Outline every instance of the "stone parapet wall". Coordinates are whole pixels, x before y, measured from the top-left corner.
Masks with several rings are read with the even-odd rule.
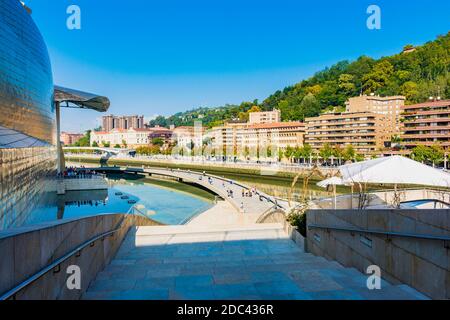
[[[365,273],[369,265],[377,265],[382,269],[382,278],[395,284],[402,283],[412,287],[434,299],[450,299],[450,245],[448,241],[371,234],[325,229],[310,228],[312,224],[331,227],[359,229],[411,234],[450,237],[450,210],[387,210],[311,210],[307,212],[307,240],[306,247],[308,252],[336,261],[347,267],[354,267]]]
[[[54,270],[49,272],[19,292],[15,298],[20,300],[41,299],[49,300],[60,299],[79,299],[87,289],[90,283],[96,276],[111,260],[115,255],[128,231],[134,226],[149,226],[162,224],[140,216],[134,215],[112,214],[110,215],[101,215],[55,223],[48,223],[40,226],[26,227],[0,232],[0,295],[4,294],[50,264],[89,240],[109,231],[119,228],[121,229],[112,235],[96,241],[93,246],[89,246],[81,251],[79,255],[74,255]],[[67,274],[67,267],[73,265],[79,266],[81,270],[81,290],[69,290],[65,284],[70,274]]]

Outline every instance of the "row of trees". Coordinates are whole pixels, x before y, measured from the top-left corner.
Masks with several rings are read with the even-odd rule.
[[[290,162],[302,160],[306,163],[312,159],[316,159],[316,160],[320,158],[328,164],[331,160],[336,160],[340,163],[344,161],[363,161],[363,156],[356,153],[355,149],[352,145],[348,145],[343,148],[340,145],[332,146],[326,143],[318,152],[313,149],[310,145],[306,144],[301,147],[292,147],[288,146],[285,150],[280,150],[280,159],[284,157],[290,160]]]
[[[438,165],[444,162],[446,155],[444,149],[438,145],[429,146],[419,145],[412,150],[411,157],[413,159],[420,162],[433,164],[433,166]]]

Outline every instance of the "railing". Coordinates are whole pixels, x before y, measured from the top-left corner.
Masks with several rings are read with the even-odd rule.
[[[124,220],[122,220],[117,228],[101,234],[87,241],[80,245],[52,263],[42,269],[12,289],[8,291],[0,296],[0,300],[6,300],[15,299],[16,294],[36,281],[52,270],[56,269],[63,263],[73,256],[80,254],[82,250],[89,246],[93,246],[97,240],[103,239],[116,233],[122,228]]]
[[[426,235],[410,233],[394,232],[383,231],[375,230],[370,230],[354,228],[337,227],[333,227],[322,225],[310,224],[312,225],[308,225],[308,229],[320,229],[338,231],[356,233],[369,234],[380,235],[384,235],[392,237],[397,237],[412,238],[419,239],[436,240],[450,242],[450,237],[442,236]]]

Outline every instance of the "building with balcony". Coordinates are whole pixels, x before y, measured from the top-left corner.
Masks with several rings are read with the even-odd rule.
[[[401,128],[402,132],[401,137],[403,141],[402,144],[409,149],[411,149],[418,145],[424,145],[428,146],[435,145],[439,145],[445,149],[450,150],[450,100],[443,100],[441,101],[433,101],[412,105],[402,107],[402,123]]]
[[[400,133],[400,118],[401,108],[404,106],[406,97],[402,96],[390,96],[384,97],[373,95],[360,95],[362,96],[354,97],[350,98],[346,103],[346,112],[354,113],[357,112],[370,112],[384,115],[388,121],[390,121],[392,127],[395,133]]]
[[[306,118],[305,121],[306,132],[304,142],[317,151],[319,151],[326,143],[332,146],[337,145],[344,147],[347,145],[352,145],[357,153],[365,155],[374,154],[379,150],[384,148],[386,143],[391,140],[392,132],[390,121],[387,121],[386,116],[382,114],[366,112],[357,112],[349,113],[340,113],[324,114],[317,117]]]

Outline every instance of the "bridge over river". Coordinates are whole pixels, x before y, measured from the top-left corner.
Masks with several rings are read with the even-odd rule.
[[[192,184],[199,186],[210,191],[228,202],[240,213],[255,215],[256,219],[262,217],[267,214],[274,211],[279,211],[285,213],[289,211],[289,206],[287,201],[273,197],[251,187],[226,178],[199,172],[176,169],[148,168],[111,167],[88,168],[99,172],[111,173],[118,172],[140,174],[152,176],[162,176],[176,179],[181,182]]]

